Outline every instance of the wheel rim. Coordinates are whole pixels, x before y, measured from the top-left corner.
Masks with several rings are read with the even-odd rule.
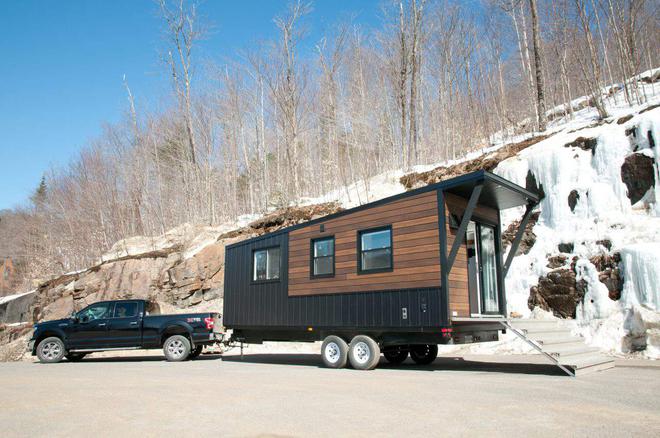
[[[42,356],[49,360],[55,359],[55,358],[59,357],[62,351],[60,344],[56,342],[52,341],[42,346],[41,350]]]
[[[430,353],[430,347],[427,345],[423,345],[425,346],[419,347],[415,350],[415,354],[418,358],[423,359],[429,357]]]
[[[341,356],[341,352],[338,344],[334,342],[329,342],[326,346],[324,353],[326,360],[331,363],[335,363],[338,362]]]
[[[361,341],[355,344],[354,351],[354,359],[360,364],[365,364],[370,360],[371,356],[371,351],[368,345],[364,342]]]
[[[182,341],[178,340],[173,340],[168,344],[167,349],[168,353],[174,358],[178,358],[182,357],[185,351],[185,347]]]

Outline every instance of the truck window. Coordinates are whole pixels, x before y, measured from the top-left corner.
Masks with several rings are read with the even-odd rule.
[[[110,303],[98,303],[90,306],[84,309],[78,313],[78,319],[82,322],[87,322],[92,321],[98,319],[108,318],[110,313]]]
[[[136,317],[138,313],[138,302],[119,302],[115,304],[114,318],[119,318]]]
[[[147,303],[146,304],[147,308],[146,309],[146,315],[160,315],[161,313],[159,304],[156,302],[149,302]]]

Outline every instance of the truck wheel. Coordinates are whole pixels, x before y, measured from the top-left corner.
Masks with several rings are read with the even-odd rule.
[[[66,352],[65,349],[64,344],[60,338],[56,337],[48,337],[40,342],[37,347],[37,355],[41,363],[56,363],[61,361],[64,357]]]
[[[344,340],[337,336],[332,335],[325,338],[323,342],[321,352],[324,365],[329,368],[341,368],[345,367],[348,359],[348,354],[349,346]]]
[[[65,354],[66,359],[71,362],[77,362],[82,360],[86,355],[86,353],[70,353],[66,355]]]
[[[201,345],[199,345],[192,349],[189,356],[187,357],[190,359],[194,359],[200,356],[203,350],[203,346]]]
[[[392,346],[385,349],[383,354],[388,361],[393,364],[400,364],[404,362],[408,356],[409,348],[406,346]]]
[[[432,363],[436,359],[438,352],[438,346],[434,344],[428,344],[424,345],[412,345],[410,351],[410,355],[414,362],[420,365],[427,365]]]
[[[191,349],[191,345],[189,340],[185,336],[179,335],[175,335],[168,337],[163,346],[164,355],[168,361],[181,361],[185,360],[189,356]]]
[[[362,370],[372,370],[377,366],[380,358],[380,349],[377,342],[369,336],[363,335],[358,335],[353,338],[349,346],[349,357],[350,363],[355,369]]]

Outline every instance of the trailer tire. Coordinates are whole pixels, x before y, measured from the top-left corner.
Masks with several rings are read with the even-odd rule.
[[[358,370],[372,370],[378,365],[380,358],[380,348],[377,342],[371,337],[364,335],[356,335],[351,341],[349,348],[349,359],[352,367]]]
[[[321,354],[324,365],[329,368],[343,368],[346,366],[348,359],[348,353],[349,347],[345,340],[337,336],[332,335],[325,338],[322,345]]]
[[[163,352],[167,361],[178,362],[186,360],[190,354],[191,348],[190,341],[185,336],[179,335],[174,335],[167,338],[163,346]]]
[[[383,353],[385,357],[389,363],[397,365],[403,363],[407,359],[409,352],[409,346],[398,346],[392,346],[385,349]]]
[[[438,352],[438,346],[434,344],[425,344],[421,345],[412,345],[410,351],[410,355],[414,362],[419,365],[426,365],[430,364],[437,358]]]

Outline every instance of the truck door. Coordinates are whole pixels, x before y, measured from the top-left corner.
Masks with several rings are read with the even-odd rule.
[[[141,303],[137,301],[121,301],[114,304],[114,310],[112,316],[108,322],[108,334],[112,347],[141,347]]]
[[[82,310],[76,315],[77,319],[68,329],[68,348],[83,349],[105,348],[109,346],[107,326],[111,310],[111,303],[107,302],[93,304]]]

